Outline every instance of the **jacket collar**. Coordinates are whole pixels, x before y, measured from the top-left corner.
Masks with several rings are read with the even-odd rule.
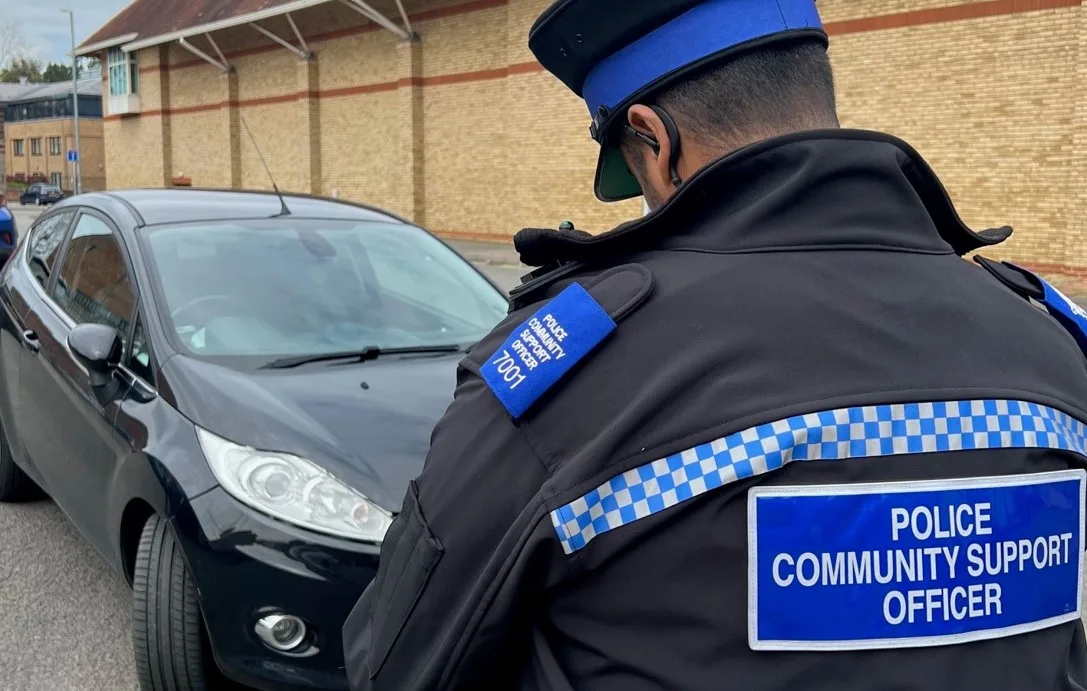
[[[690,178],[668,202],[649,215],[595,236],[582,232],[530,229],[521,230],[513,240],[524,264],[544,268],[529,275],[515,295],[570,272],[574,266],[600,262],[613,263],[624,255],[652,249],[691,249],[729,253],[820,246],[889,248],[961,255],[1005,241],[1012,234],[1009,226],[975,233],[962,222],[943,186],[924,159],[908,144],[892,136],[875,132],[841,129],[797,133],[756,143],[715,161]]]

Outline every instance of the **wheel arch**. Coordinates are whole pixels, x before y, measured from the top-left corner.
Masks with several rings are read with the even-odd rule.
[[[143,530],[149,518],[153,515],[159,514],[163,518],[150,503],[140,497],[131,499],[123,510],[119,531],[119,550],[123,575],[131,587],[133,583],[136,559]]]
[[[132,586],[136,555],[144,525],[151,515],[157,515],[168,523],[178,509],[187,500],[184,490],[166,466],[145,453],[135,453],[124,459],[118,466],[111,488],[111,532],[115,537],[117,564],[126,581]]]

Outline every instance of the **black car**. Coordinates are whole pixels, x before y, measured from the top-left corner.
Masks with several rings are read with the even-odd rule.
[[[0,275],[0,501],[27,500],[43,489],[96,548],[132,584],[135,658],[141,684],[147,690],[217,688],[231,681],[262,689],[346,689],[340,631],[349,611],[376,572],[380,544],[411,479],[421,471],[432,428],[452,400],[457,365],[465,350],[504,317],[509,306],[504,294],[444,243],[417,226],[374,209],[323,199],[258,193],[176,189],[91,193],[63,200],[34,223]]]
[[[20,197],[20,205],[32,204],[39,205],[53,204],[61,200],[64,196],[62,189],[59,186],[42,183],[34,183],[27,187]]]

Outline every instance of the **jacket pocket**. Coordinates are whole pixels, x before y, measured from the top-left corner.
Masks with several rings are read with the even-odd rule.
[[[373,615],[373,629],[372,652],[370,659],[370,679],[377,677],[422,595],[431,576],[443,553],[443,546],[434,536],[426,522],[418,502],[418,489],[416,483],[411,481],[399,519],[402,525],[399,536],[395,536],[391,551],[383,553],[374,583],[376,594]]]

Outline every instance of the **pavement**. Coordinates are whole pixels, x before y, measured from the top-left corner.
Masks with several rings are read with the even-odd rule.
[[[0,504],[0,691],[139,691],[131,651],[131,592],[125,582],[108,567],[51,501],[41,501],[20,505]],[[528,268],[520,265],[510,245],[454,241],[453,245],[507,291],[517,284]],[[38,208],[13,206],[21,232],[26,232],[39,212]]]

